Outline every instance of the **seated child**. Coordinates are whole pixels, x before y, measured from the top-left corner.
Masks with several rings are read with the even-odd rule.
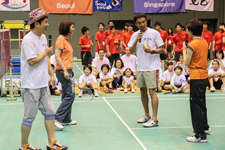
[[[187,66],[185,66],[183,57],[183,53],[180,53],[179,56],[179,60],[176,65],[177,66],[178,66],[182,67],[183,71],[182,74],[185,75],[187,74]]]
[[[78,94],[79,97],[83,97],[82,96],[83,91],[82,90],[83,88],[88,86],[89,87],[93,89],[94,89],[95,97],[98,97],[99,96],[98,91],[97,92],[98,86],[97,81],[94,75],[92,73],[91,75],[92,69],[92,67],[90,66],[84,66],[83,71],[84,69],[84,74],[80,76],[79,81],[79,85],[78,85],[80,90]]]
[[[221,87],[223,83],[222,78],[224,78],[224,74],[225,75],[223,70],[220,67],[219,61],[215,59],[214,59],[212,63],[212,69],[209,69],[208,74],[210,88],[210,92],[215,92],[217,88],[218,89],[221,89]]]
[[[122,89],[122,85],[123,75],[124,70],[125,70],[123,62],[121,59],[117,59],[115,62],[115,66],[111,69],[111,73],[114,79],[113,82],[113,88]]]
[[[187,83],[185,76],[182,73],[183,69],[179,66],[177,66],[176,68],[175,66],[174,72],[175,70],[175,74],[172,77],[170,84],[172,88],[172,92],[175,93],[186,92],[188,90],[189,86]]]
[[[165,71],[164,72],[162,78],[163,86],[161,87],[165,90],[172,90],[172,86],[170,85],[171,79],[174,74],[174,66],[173,62],[168,62],[167,67],[169,68]]]
[[[133,73],[130,68],[128,68],[124,71],[123,82],[122,80],[122,85],[124,88],[124,93],[127,93],[128,89],[129,91],[130,89],[133,94],[135,91],[134,86],[135,86],[134,82],[134,78]]]
[[[101,73],[99,74],[100,80],[100,86],[103,86],[105,90],[105,93],[113,93],[112,86],[113,79],[112,75],[109,71],[109,65],[107,64],[103,64],[101,67]],[[109,90],[108,88],[109,86]]]
[[[48,82],[49,80],[49,88],[51,95],[60,95],[61,93],[59,89],[58,88],[58,82],[55,72],[55,68],[53,64],[51,64],[52,69],[56,80],[56,87],[54,87],[53,89],[52,84],[50,76]]]

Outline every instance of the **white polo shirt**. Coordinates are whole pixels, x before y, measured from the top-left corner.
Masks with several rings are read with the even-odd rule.
[[[164,45],[164,43],[161,37],[159,32],[153,29],[149,28],[148,27],[147,31],[143,32],[142,35],[141,43],[138,42],[136,48],[136,53],[138,61],[137,71],[150,71],[159,70],[160,68],[160,55],[158,54],[154,54],[146,53],[143,49],[143,43],[145,43],[145,42],[149,45],[152,50],[157,50],[159,47]],[[140,30],[139,30],[133,34],[128,44],[128,47],[132,47],[132,46],[135,41]]]
[[[138,64],[137,57],[135,55],[131,55],[128,57],[127,55],[123,55],[121,58],[122,62],[123,60],[124,66],[125,69],[129,68],[133,71],[131,72],[136,72],[136,65]]]
[[[48,85],[48,61],[47,56],[34,66],[30,66],[27,61],[28,60],[36,57],[44,52],[47,46],[47,40],[44,34],[43,34],[40,36],[35,35],[31,30],[24,38],[22,42],[21,49],[21,88],[37,89],[40,88],[47,87]]]
[[[103,61],[102,59],[101,61],[99,57],[97,57],[93,59],[92,66],[95,67],[96,67],[97,71],[101,71],[101,67],[104,63],[105,64],[109,65],[110,68],[110,63],[108,59],[109,58],[103,57]]]

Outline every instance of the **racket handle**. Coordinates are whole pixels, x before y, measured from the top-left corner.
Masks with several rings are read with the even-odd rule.
[[[64,76],[64,72],[62,71],[61,72]],[[68,79],[71,80],[71,78]]]

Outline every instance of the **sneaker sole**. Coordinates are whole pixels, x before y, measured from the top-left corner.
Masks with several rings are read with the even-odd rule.
[[[59,128],[55,126],[55,131],[61,131],[65,128]]]
[[[144,126],[143,124],[143,127],[148,128],[154,127],[158,127],[158,123],[157,125],[151,126]]]
[[[206,140],[194,141],[190,141],[186,139],[188,142],[197,143],[206,143],[208,141]]]

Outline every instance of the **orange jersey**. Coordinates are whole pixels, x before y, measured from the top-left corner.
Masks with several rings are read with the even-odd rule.
[[[175,34],[173,39],[174,39],[175,46],[174,49],[175,52],[183,52],[183,41],[184,43],[187,39],[188,40],[189,37],[187,33],[182,31],[181,33],[177,33]]]
[[[81,36],[79,40],[79,45],[91,45],[92,42],[90,36],[86,36],[85,38],[85,36]],[[91,51],[91,47],[89,48],[81,48],[81,51],[87,52]]]
[[[224,33],[219,31],[215,33],[213,37],[213,41],[217,42],[215,44],[215,50],[222,49],[222,34]]]
[[[57,39],[55,45],[55,49],[62,49],[60,57],[63,63],[63,64],[66,68],[67,69],[72,69],[73,67],[73,49],[70,43],[68,38],[62,35],[60,35]],[[56,70],[62,70],[62,69],[57,62],[56,60]]]
[[[111,36],[111,32],[110,29],[107,29],[105,32],[105,38],[107,38],[110,34]],[[115,35],[119,35],[119,33],[117,29],[115,32]]]
[[[124,31],[121,31],[120,35],[119,36],[121,41],[121,39],[123,34],[128,32],[126,30],[122,30]]]
[[[124,41],[125,45],[128,46],[128,42],[129,42],[133,33],[134,32],[131,33],[128,32],[124,33],[120,40],[123,41]],[[123,53],[125,49],[124,45],[122,48],[122,51]]]
[[[188,44],[188,48],[190,48],[193,52],[193,53],[189,66],[190,79],[204,79],[208,78],[207,60],[208,54],[208,45],[206,41],[207,40],[201,39],[194,39],[193,41]]]
[[[105,48],[105,33],[100,31],[98,31],[95,35],[95,40],[98,41],[99,41],[100,47],[102,49],[106,51]],[[96,52],[98,52],[99,48],[96,42]]]
[[[207,41],[207,42],[209,46],[209,43],[213,40],[213,36],[212,32],[208,30],[206,31],[203,30],[202,33],[201,37]]]
[[[109,35],[106,40],[106,45],[109,45],[109,52],[112,54],[119,54],[118,44],[115,44],[114,41],[118,41],[119,43],[120,39],[119,41],[119,36],[117,35]]]

